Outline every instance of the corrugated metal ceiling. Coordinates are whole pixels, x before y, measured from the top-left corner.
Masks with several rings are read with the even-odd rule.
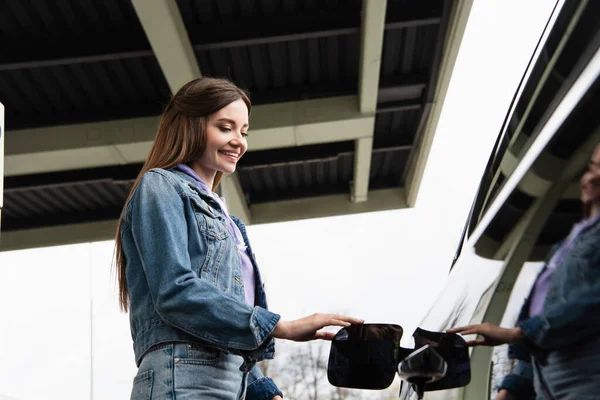
[[[6,129],[10,132],[18,129],[148,116],[159,114],[169,95],[168,86],[131,3],[123,0],[82,1],[74,0],[6,0],[0,3],[0,42],[4,43],[0,57],[0,100],[6,107]],[[283,0],[279,2],[263,0],[176,0],[203,75],[228,77],[251,91],[254,104],[261,104],[353,94],[358,93],[361,0]],[[404,169],[422,116],[427,93],[431,91],[440,55],[436,46],[442,38],[443,0],[388,0],[370,182],[372,188],[396,187],[403,184]],[[29,177],[12,177],[6,180],[3,229],[7,230],[116,217],[137,166],[130,166],[126,175],[116,179],[108,169],[73,171]],[[334,143],[327,145],[247,153],[240,165],[239,174],[243,188],[250,203],[325,194],[347,192],[352,179],[354,152],[353,143]]]

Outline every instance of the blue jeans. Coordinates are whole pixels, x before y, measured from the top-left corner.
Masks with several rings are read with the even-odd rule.
[[[203,399],[226,400],[241,400],[245,397],[247,377],[239,368],[243,362],[242,357],[211,348],[195,343],[169,343],[155,347],[144,356],[135,378],[131,395],[131,400],[156,400],[175,399],[180,400]]]
[[[547,363],[542,366],[538,363],[534,362],[534,385],[538,400],[591,400],[600,398],[600,339],[595,339],[587,343],[575,346],[571,346],[563,350],[555,350],[548,354]]]

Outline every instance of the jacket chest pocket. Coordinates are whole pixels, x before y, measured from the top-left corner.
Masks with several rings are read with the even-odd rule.
[[[600,250],[600,246],[595,237],[586,237],[585,239],[578,243],[572,248],[569,261],[570,263],[569,268],[572,268],[573,272],[576,272],[576,278],[579,278],[579,283],[595,284],[600,278],[600,267],[599,262]]]
[[[234,240],[226,225],[225,220],[220,211],[215,209],[202,199],[194,197],[190,198],[193,212],[197,221],[200,243],[199,250],[204,255],[199,257],[198,264],[200,278],[209,282],[226,293],[241,292],[240,283],[242,278],[239,253],[237,253]]]
[[[204,234],[212,238],[220,240],[224,240],[230,235],[225,225],[224,217],[219,212],[202,200],[195,197],[191,197],[191,202],[198,224],[199,230]]]

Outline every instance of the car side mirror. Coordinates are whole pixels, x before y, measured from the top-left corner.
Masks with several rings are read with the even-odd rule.
[[[447,363],[435,349],[429,345],[425,345],[411,353],[398,364],[398,374],[400,378],[410,383],[421,385],[439,380],[445,377],[447,370]]]
[[[471,377],[469,350],[467,343],[460,335],[443,332],[435,332],[417,328],[413,334],[414,341],[417,348],[427,345],[431,346],[447,363],[447,370],[445,376],[441,379],[427,383],[425,387],[425,391],[434,391],[462,387],[470,383]]]
[[[333,386],[362,389],[384,389],[390,386],[396,373],[414,388],[420,396],[426,391],[442,390],[464,386],[470,382],[470,362],[467,344],[460,335],[428,331],[418,328],[414,333],[415,349],[404,348],[399,346],[403,331],[400,326],[389,324],[360,324],[341,329],[332,340],[328,366],[328,380]]]
[[[399,358],[400,341],[403,331],[400,326],[389,324],[359,324],[343,328],[338,332],[332,341],[329,357],[328,370],[328,380],[332,385],[340,387],[364,389],[384,389],[390,386],[395,376]]]
[[[401,379],[411,384],[417,393],[419,399],[422,398],[423,394],[426,389],[426,384],[440,380],[446,376],[447,368],[447,364],[443,357],[430,345],[425,345],[409,354],[398,366],[398,374]]]

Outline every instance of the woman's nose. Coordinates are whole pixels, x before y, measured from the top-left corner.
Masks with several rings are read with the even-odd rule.
[[[240,148],[244,146],[243,136],[240,134],[241,135],[237,135],[231,139],[229,143],[233,146],[236,147],[240,147]]]

